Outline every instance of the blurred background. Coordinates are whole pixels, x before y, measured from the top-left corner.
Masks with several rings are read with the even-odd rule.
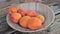
[[[2,8],[9,5],[13,3],[19,3],[30,2],[41,2],[45,4],[51,5],[56,4],[60,5],[60,0],[0,0],[0,8]]]

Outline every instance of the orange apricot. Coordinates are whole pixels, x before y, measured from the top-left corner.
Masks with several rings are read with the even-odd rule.
[[[25,16],[20,19],[19,24],[23,27],[27,28],[28,20],[29,22],[30,18],[29,16]]]
[[[30,19],[28,24],[28,28],[32,30],[36,30],[37,29],[42,28],[42,24],[41,20],[35,17],[34,17]]]
[[[37,15],[36,17],[40,19],[42,22],[43,23],[45,19],[43,15]]]
[[[14,17],[10,17],[10,20],[15,23],[18,23],[18,20],[13,18]]]
[[[27,15],[30,16],[36,16],[36,12],[34,10],[30,10]]]
[[[21,17],[21,14],[17,13],[12,13],[10,17],[11,21],[15,23],[19,23],[18,22]]]
[[[23,16],[27,15],[26,14],[26,10],[22,9],[19,9],[18,12],[19,13]]]
[[[9,7],[8,12],[9,14],[16,13],[17,13],[17,8],[15,7]]]

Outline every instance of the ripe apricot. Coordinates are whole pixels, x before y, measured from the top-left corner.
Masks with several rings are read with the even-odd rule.
[[[26,10],[22,9],[19,9],[18,12],[19,13],[23,16],[27,15],[26,14]]]
[[[17,8],[15,7],[9,7],[8,12],[9,14],[16,13],[17,13]]]
[[[36,12],[34,10],[30,10],[28,13],[28,16],[36,16]]]
[[[27,28],[28,20],[29,22],[30,18],[29,16],[25,16],[20,19],[19,24],[23,27]]]
[[[21,17],[21,14],[17,13],[12,13],[10,17],[11,21],[15,23],[18,23],[18,21]]]
[[[43,23],[45,19],[43,15],[38,15],[35,17],[39,18]]]
[[[18,23],[18,20],[13,18],[14,17],[10,17],[10,20],[15,23]]]
[[[28,28],[32,30],[36,30],[37,29],[42,28],[42,24],[41,20],[35,17],[34,17],[30,19],[28,24]]]

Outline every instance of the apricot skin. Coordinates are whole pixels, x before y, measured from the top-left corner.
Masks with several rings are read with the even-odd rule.
[[[33,16],[31,17],[36,16],[36,12],[34,10],[30,10],[27,15],[29,16]]]
[[[43,15],[37,15],[36,17],[40,19],[42,22],[43,23],[45,19]]]
[[[14,13],[10,15],[10,20],[15,23],[19,23],[18,22],[21,17],[21,14],[17,13]]]
[[[15,23],[18,23],[18,20],[13,18],[14,17],[10,17],[10,20]]]
[[[42,27],[42,23],[41,23],[40,19],[39,19],[35,17],[34,17],[30,19],[28,24],[28,28],[32,30],[34,30],[38,29]]]
[[[16,13],[17,13],[17,8],[12,6],[13,7],[9,7],[8,12],[9,14]]]
[[[18,9],[18,11],[17,12],[21,14],[23,16],[27,15],[26,14],[26,10],[22,9]]]
[[[27,28],[28,22],[30,19],[30,17],[29,16],[25,16],[21,18],[19,22],[19,24],[23,27]]]

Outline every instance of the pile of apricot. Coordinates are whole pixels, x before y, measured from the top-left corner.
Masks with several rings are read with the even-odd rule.
[[[30,30],[34,30],[39,29],[43,27],[43,26],[42,22],[43,24],[45,19],[43,15],[39,14],[37,14],[35,10],[29,10],[28,12],[24,9],[19,9],[15,7],[11,7],[8,9],[8,13],[10,17],[9,18],[12,22],[20,25],[20,27],[32,29]]]

